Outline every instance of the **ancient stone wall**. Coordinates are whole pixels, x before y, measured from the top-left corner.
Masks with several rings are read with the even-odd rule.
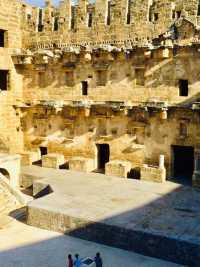
[[[102,52],[91,53],[83,52],[78,55],[69,53],[63,53],[61,57],[54,62],[55,58],[49,58],[47,64],[36,64],[28,65],[24,72],[23,96],[26,103],[37,101],[84,101],[90,103],[90,101],[120,101],[135,105],[152,101],[165,102],[169,105],[178,104],[197,96],[199,88],[199,72],[198,67],[200,60],[200,56],[198,48],[183,48],[177,49],[175,56],[172,49],[158,49],[154,51],[150,51],[150,58],[146,58],[144,49],[137,49],[127,54],[123,52],[114,53]],[[188,80],[189,91],[187,96],[180,95],[179,84],[179,80]],[[87,82],[87,91],[84,95],[83,88],[83,82]]]
[[[53,7],[52,1],[46,1],[46,6],[42,8],[35,7],[31,9],[28,5],[24,10],[23,14],[24,20],[24,27],[27,32],[30,32],[29,37],[24,39],[24,45],[32,47],[45,46],[60,44],[78,44],[103,43],[101,44],[122,42],[125,40],[131,40],[137,44],[146,44],[153,38],[166,31],[171,24],[182,16],[186,17],[196,25],[199,21],[198,0],[192,0],[188,1],[184,0],[169,1],[161,0],[139,0],[135,1],[125,0],[114,0],[110,1],[102,0],[97,0],[95,4],[91,4],[86,0],[80,0],[77,5],[73,6],[69,0],[60,1],[59,7]]]
[[[15,152],[22,146],[23,142],[22,133],[20,127],[20,120],[18,114],[14,108],[18,100],[21,100],[22,96],[22,75],[16,70],[12,60],[12,54],[17,52],[21,48],[22,44],[21,17],[21,3],[17,1],[11,0],[7,1],[1,0],[0,3],[0,29],[4,36],[1,37],[0,58],[0,71],[7,71],[7,90],[3,90],[1,83],[0,88],[0,103],[1,101],[0,110],[0,147],[1,151],[11,152]]]

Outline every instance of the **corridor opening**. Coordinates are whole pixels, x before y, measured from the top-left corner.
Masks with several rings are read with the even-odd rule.
[[[110,149],[108,144],[97,144],[97,169],[101,171],[101,172],[105,172],[105,165],[108,161],[109,163],[110,153]]]
[[[172,146],[173,169],[173,178],[181,183],[187,183],[187,184],[192,182],[192,177],[194,169],[194,148],[190,146]]]

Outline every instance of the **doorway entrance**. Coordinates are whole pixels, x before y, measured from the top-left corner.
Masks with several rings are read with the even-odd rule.
[[[41,156],[46,155],[48,153],[47,148],[48,147],[40,147]]]
[[[110,149],[108,144],[97,144],[97,169],[102,172],[105,172],[105,165],[108,161],[109,163],[110,153]]]
[[[176,180],[181,183],[186,184],[190,184],[192,181],[192,177],[194,169],[194,148],[190,146],[172,146],[173,156],[172,154],[173,164],[173,175],[175,179]]]

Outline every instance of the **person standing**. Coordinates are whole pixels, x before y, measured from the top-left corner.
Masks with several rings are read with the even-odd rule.
[[[79,256],[80,255],[76,254],[75,255],[74,267],[81,267],[82,265],[82,263],[80,259],[79,260]]]
[[[95,254],[97,255],[96,256],[94,260],[96,265],[96,267],[102,267],[103,266],[103,262],[99,252]]]
[[[67,263],[67,267],[73,267],[73,260],[71,254],[68,255]]]

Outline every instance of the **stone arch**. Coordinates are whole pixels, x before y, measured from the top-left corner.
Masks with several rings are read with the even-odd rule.
[[[1,173],[7,177],[8,178],[9,176],[9,183],[12,187],[16,187],[16,188],[20,186],[20,165],[21,167],[20,161],[21,157],[19,155],[1,154],[0,155],[0,171],[3,171]]]
[[[0,174],[1,174],[9,180],[10,180],[10,174],[8,170],[4,168],[1,168],[0,166]]]

